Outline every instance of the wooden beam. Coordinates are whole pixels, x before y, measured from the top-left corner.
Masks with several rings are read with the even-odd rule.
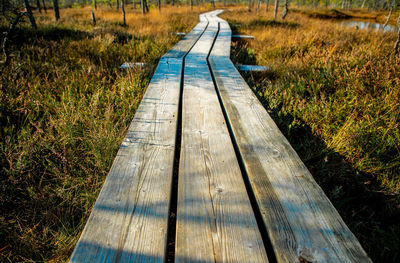
[[[250,183],[263,221],[266,227],[278,262],[371,262],[358,241],[348,228],[325,194],[315,181],[309,171],[258,100],[230,60],[228,56],[230,28],[226,22],[220,21],[220,34],[215,43],[214,48],[210,55],[209,61],[231,129]]]
[[[232,38],[247,39],[254,39],[254,36],[246,35],[232,35]]]
[[[215,16],[208,15],[210,22],[206,31],[193,48],[185,60],[182,126],[182,141],[179,171],[176,246],[175,262],[268,262],[262,239],[254,216],[234,150],[224,119],[212,79],[208,68],[207,59],[208,54],[218,30],[218,23],[213,21]]]
[[[205,29],[207,24],[203,22],[196,26],[190,33],[165,55],[161,59],[120,148],[86,225],[71,257],[69,262],[140,262],[144,261],[161,262],[165,261],[167,243],[167,234],[175,145],[181,76],[184,56],[196,42]]]

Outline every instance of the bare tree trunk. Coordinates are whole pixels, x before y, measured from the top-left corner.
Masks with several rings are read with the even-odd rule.
[[[53,0],[53,5],[54,13],[56,21],[58,21],[60,18],[59,9],[58,0]]]
[[[275,0],[275,6],[274,15],[274,19],[278,18],[277,17],[278,10],[279,6],[279,0]]]
[[[211,0],[213,8],[215,9],[215,4],[214,0]]]
[[[2,5],[2,13],[4,16],[5,12],[6,6],[6,1],[4,0],[1,1]]]
[[[190,9],[193,10],[193,0],[190,0]]]
[[[119,0],[116,0],[116,10],[119,10]]]
[[[141,0],[142,14],[144,14],[149,11],[149,9],[147,5],[147,1],[145,0]]]
[[[175,0],[172,0],[172,6],[176,5],[175,4]]]
[[[269,9],[269,0],[266,0],[266,13]]]
[[[96,20],[95,15],[93,10],[92,9],[91,13],[93,25],[96,25]]]
[[[251,9],[251,0],[248,0],[248,10],[250,13]]]
[[[30,24],[32,28],[37,29],[37,27],[36,22],[31,9],[29,4],[28,0],[24,0],[24,4],[26,12],[26,14],[29,20]]]
[[[282,16],[282,20],[285,19],[285,18],[287,15],[289,11],[288,7],[289,3],[289,0],[285,0],[285,7],[284,12]]]
[[[111,0],[108,0],[108,5],[111,9],[112,7]]]
[[[158,7],[160,13],[161,11],[161,0],[158,0],[157,4],[158,2]]]
[[[9,61],[9,52],[8,48],[10,36],[12,35],[15,29],[15,27],[18,23],[21,18],[26,14],[24,13],[18,12],[16,17],[15,19],[10,21],[10,25],[9,29],[5,32],[2,45],[3,52],[5,57],[3,61],[0,62],[1,63],[5,65],[7,65]]]
[[[398,33],[397,40],[394,46],[394,51],[395,55],[399,55],[400,51],[399,49],[400,41],[400,13],[397,21],[397,23],[399,30],[398,28]]]
[[[325,7],[328,7],[329,5],[329,0],[326,0],[325,3]]]
[[[40,14],[41,12],[40,0],[37,0],[37,7]]]
[[[42,0],[43,10],[44,8],[45,13],[47,13],[47,10],[45,4],[45,0]]]
[[[363,0],[363,2],[361,6],[361,8],[364,8],[364,6],[366,2],[366,0]]]
[[[93,0],[93,4],[96,11],[97,9],[97,4],[96,0]]]
[[[124,9],[125,5],[125,0],[122,0],[121,3],[121,9],[123,16],[123,26],[126,26],[126,20],[125,7]]]
[[[392,0],[391,3],[390,10],[386,21],[383,27],[383,31],[385,28],[388,24],[392,14],[393,9],[395,4],[395,0]]]

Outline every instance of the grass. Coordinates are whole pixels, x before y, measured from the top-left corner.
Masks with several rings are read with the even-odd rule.
[[[388,11],[376,10],[376,11],[364,9],[356,9],[342,10],[322,8],[318,9],[301,9],[293,8],[292,11],[296,13],[300,13],[305,15],[311,18],[316,18],[325,20],[334,19],[344,19],[369,20],[373,20],[379,23],[383,24],[386,22]],[[390,19],[388,24],[393,25],[397,25],[397,20],[399,12],[394,11]]]
[[[90,18],[90,8],[61,9],[61,21],[54,23],[51,12],[35,15],[40,29],[33,32],[25,21],[13,35],[11,46],[11,63],[2,69],[0,93],[0,155],[0,262],[62,262],[68,259],[80,234],[129,124],[144,93],[158,59],[179,39],[169,32],[188,31],[198,22],[198,14],[205,10],[196,8],[192,14],[187,7],[173,7],[163,8],[161,14],[154,9],[145,17],[137,10],[132,10],[129,5],[127,9],[127,27],[122,27],[122,14],[107,8],[96,10],[97,26],[92,26]],[[126,61],[149,63],[145,69],[120,70],[119,66]],[[0,25],[3,32],[8,25],[2,19]]]
[[[206,11],[208,7],[195,7],[193,13],[186,7],[163,7],[161,14],[155,9],[145,16],[128,5],[127,10],[127,27],[122,26],[122,14],[106,7],[95,10],[97,25],[91,24],[90,7],[61,9],[61,21],[54,22],[51,12],[35,15],[40,29],[33,32],[25,21],[12,37],[10,65],[2,68],[0,87],[0,226],[0,262],[64,262],[70,256],[102,185],[129,124],[142,97],[158,60],[179,38],[168,32],[188,32],[197,22],[199,13]],[[289,13],[287,20],[272,20],[273,13],[262,11],[249,13],[245,7],[230,6],[222,16],[230,22],[235,32],[254,35],[256,40],[234,42],[232,48],[232,58],[237,63],[268,65],[273,69],[269,72],[245,74],[245,78],[282,131],[291,143],[371,257],[377,262],[398,262],[400,242],[399,164],[400,60],[391,54],[396,34],[342,28],[334,21],[313,18],[310,12],[326,12],[305,10]],[[125,61],[147,62],[147,67],[124,71],[118,67]],[[380,17],[382,13],[368,13],[363,10],[343,11],[353,17]],[[8,25],[0,17],[0,27],[3,32]]]
[[[308,15],[309,10],[290,13],[285,21],[273,21],[273,12],[250,13],[244,8],[231,8],[231,12],[225,12],[221,16],[229,21],[236,33],[253,35],[256,40],[235,42],[232,47],[233,59],[236,63],[267,65],[273,69],[269,72],[261,73],[245,74],[245,78],[285,135],[289,140],[351,229],[359,239],[369,255],[377,262],[399,262],[400,233],[400,177],[400,60],[392,54],[396,34],[343,28],[334,20],[322,20],[313,18]],[[357,15],[358,10],[352,10],[353,17]]]

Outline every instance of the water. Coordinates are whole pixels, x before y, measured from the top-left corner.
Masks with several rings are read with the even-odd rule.
[[[387,25],[384,30],[383,28],[383,24],[373,22],[363,21],[350,20],[340,21],[340,26],[343,27],[356,28],[361,29],[365,29],[377,31],[390,32],[397,32],[398,30],[398,28],[396,26],[392,25]]]

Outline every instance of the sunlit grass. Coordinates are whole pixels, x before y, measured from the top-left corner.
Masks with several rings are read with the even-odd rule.
[[[90,15],[91,7],[75,9],[61,9],[61,20],[53,22],[52,12],[35,14],[39,27],[38,31],[32,31],[25,21],[13,36],[10,47],[11,55],[10,65],[2,67],[0,97],[0,150],[1,154],[0,187],[0,262],[26,262],[48,261],[59,262],[68,259],[84,225],[121,142],[147,86],[157,61],[180,38],[170,32],[182,31],[187,32],[198,22],[198,14],[206,8],[198,8],[190,14],[187,7],[163,7],[162,12],[153,9],[145,16],[127,6],[127,26],[122,26],[122,13],[105,7],[95,11],[97,23],[93,26]],[[131,70],[122,70],[118,67],[124,62],[147,62],[147,67]],[[8,26],[3,19],[1,25],[3,30]]]
[[[398,252],[400,229],[399,225],[400,157],[400,59],[393,56],[393,46],[396,39],[396,33],[387,33],[351,28],[344,28],[335,20],[310,18],[307,13],[319,11],[311,10],[290,13],[285,21],[273,19],[272,11],[267,13],[263,10],[257,13],[250,13],[243,8],[231,8],[232,12],[225,12],[221,16],[230,22],[235,32],[255,36],[254,40],[237,42],[232,45],[233,58],[237,63],[265,65],[270,67],[272,71],[261,74],[245,74],[246,79],[285,135],[290,141],[345,220],[367,251],[376,262],[396,262],[399,258]],[[366,13],[351,9],[352,15],[366,18]]]

